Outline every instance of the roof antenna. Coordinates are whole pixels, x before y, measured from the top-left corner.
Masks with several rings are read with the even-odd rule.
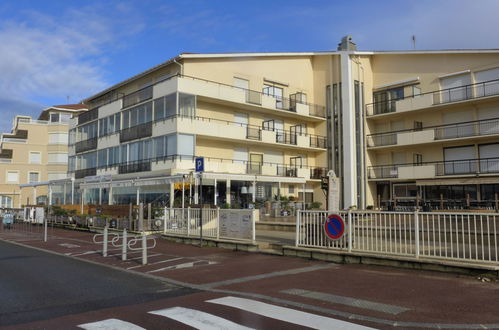
[[[413,50],[417,49],[416,48],[416,36],[414,35],[412,35],[412,42]]]

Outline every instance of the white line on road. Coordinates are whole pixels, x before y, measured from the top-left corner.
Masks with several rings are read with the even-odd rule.
[[[96,322],[78,325],[78,327],[88,330],[145,330],[145,329],[132,323],[116,319],[109,319]]]
[[[164,263],[179,260],[184,258],[172,258],[174,259],[170,259],[159,261],[154,263],[150,263],[146,265],[138,265],[130,267],[127,268],[127,270],[138,268],[146,266],[149,266]],[[151,257],[150,255],[149,257]]]
[[[193,267],[198,264],[206,262],[205,266],[206,265],[218,264],[216,263],[218,262],[210,261],[207,262],[203,260],[199,260],[197,261],[184,263],[175,265],[169,266],[162,268],[154,270],[149,271],[146,273],[154,273],[166,270],[176,269],[189,268]]]
[[[177,321],[198,329],[216,330],[223,329],[245,330],[252,329],[238,324],[231,321],[205,312],[181,307],[175,307],[149,312],[151,314],[163,316]]]
[[[260,315],[271,318],[291,323],[316,329],[372,329],[357,324],[339,320],[296,310],[273,305],[254,300],[229,296],[221,298],[206,301],[208,302],[223,305],[243,310]]]

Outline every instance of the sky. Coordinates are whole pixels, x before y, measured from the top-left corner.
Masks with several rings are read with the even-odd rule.
[[[413,50],[412,35],[416,36],[416,49],[499,48],[499,0],[358,0],[354,1],[322,0],[212,1],[124,0],[120,1],[68,0],[1,0],[0,6],[0,132],[9,132],[15,114],[37,116],[44,107],[57,104],[78,103],[83,99],[181,53],[320,51],[335,50],[342,36],[351,35],[359,50]]]

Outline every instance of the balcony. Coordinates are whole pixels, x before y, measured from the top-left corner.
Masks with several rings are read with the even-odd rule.
[[[261,141],[261,129],[253,127],[252,127],[248,125],[246,128],[246,138],[248,139]]]
[[[327,175],[328,170],[325,168],[320,167],[316,167],[314,168],[310,168],[310,178],[313,179],[321,179],[322,177],[326,177]]]
[[[143,102],[147,100],[152,99],[153,95],[153,86],[149,86],[144,88],[124,96],[123,98],[123,102],[122,107],[123,109],[134,105]]]
[[[95,176],[97,172],[97,169],[95,168],[89,168],[87,169],[76,170],[75,173],[75,179],[79,179],[84,178],[88,176]]]
[[[434,106],[463,101],[477,99],[499,95],[499,79],[452,88],[434,91],[422,94],[410,96],[398,99],[371,103],[366,105],[366,115],[371,116],[399,112],[409,111],[426,108]]]
[[[97,137],[96,137],[94,138],[93,138],[78,142],[75,145],[75,152],[78,153],[84,152],[90,150],[96,149],[97,147]]]
[[[120,164],[118,167],[118,174],[123,174],[139,172],[146,172],[151,171],[151,161],[149,160],[142,160],[144,161],[128,162],[130,163]]]
[[[121,143],[141,138],[145,137],[149,137],[152,136],[152,122],[147,122],[149,123],[146,123],[127,128],[120,131],[120,143]]]
[[[321,118],[326,118],[324,106],[309,103],[292,95],[288,98],[280,96],[269,95],[260,91],[251,90],[196,77],[182,75],[178,77],[178,88],[180,92],[192,94],[204,97],[212,98],[231,102],[252,105],[269,109],[280,110],[287,113],[291,112],[301,116]]]
[[[428,143],[436,141],[441,141],[451,139],[485,136],[499,134],[499,118],[488,119],[451,124],[433,126],[429,126],[424,128],[390,132],[367,135],[367,141],[368,147],[376,147],[397,145],[397,146]]]
[[[499,158],[482,158],[480,159],[474,159],[432,162],[427,162],[419,164],[403,164],[387,165],[373,166],[368,168],[368,179],[387,179],[391,178],[404,179],[425,179],[446,176],[475,175],[499,173]]]
[[[77,117],[78,119],[78,125],[82,125],[83,124],[97,119],[99,114],[99,108],[95,108],[93,109],[82,113]]]

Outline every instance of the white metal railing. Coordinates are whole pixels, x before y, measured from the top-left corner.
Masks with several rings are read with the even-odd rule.
[[[228,210],[222,209],[176,208],[164,208],[164,215],[163,232],[167,234],[184,235],[190,237],[200,237],[202,227],[202,237],[218,239],[223,238],[227,239],[248,240],[255,241],[255,226],[253,214],[253,210]]]
[[[346,227],[344,236],[338,240],[330,240],[324,232],[324,225],[329,213],[324,211],[300,211],[297,218],[296,241],[296,246],[337,249],[349,251],[410,256],[419,257],[454,259],[463,261],[484,262],[499,262],[499,239],[498,235],[499,221],[499,213],[482,213],[402,212],[352,211],[340,211],[339,214],[344,220]]]

